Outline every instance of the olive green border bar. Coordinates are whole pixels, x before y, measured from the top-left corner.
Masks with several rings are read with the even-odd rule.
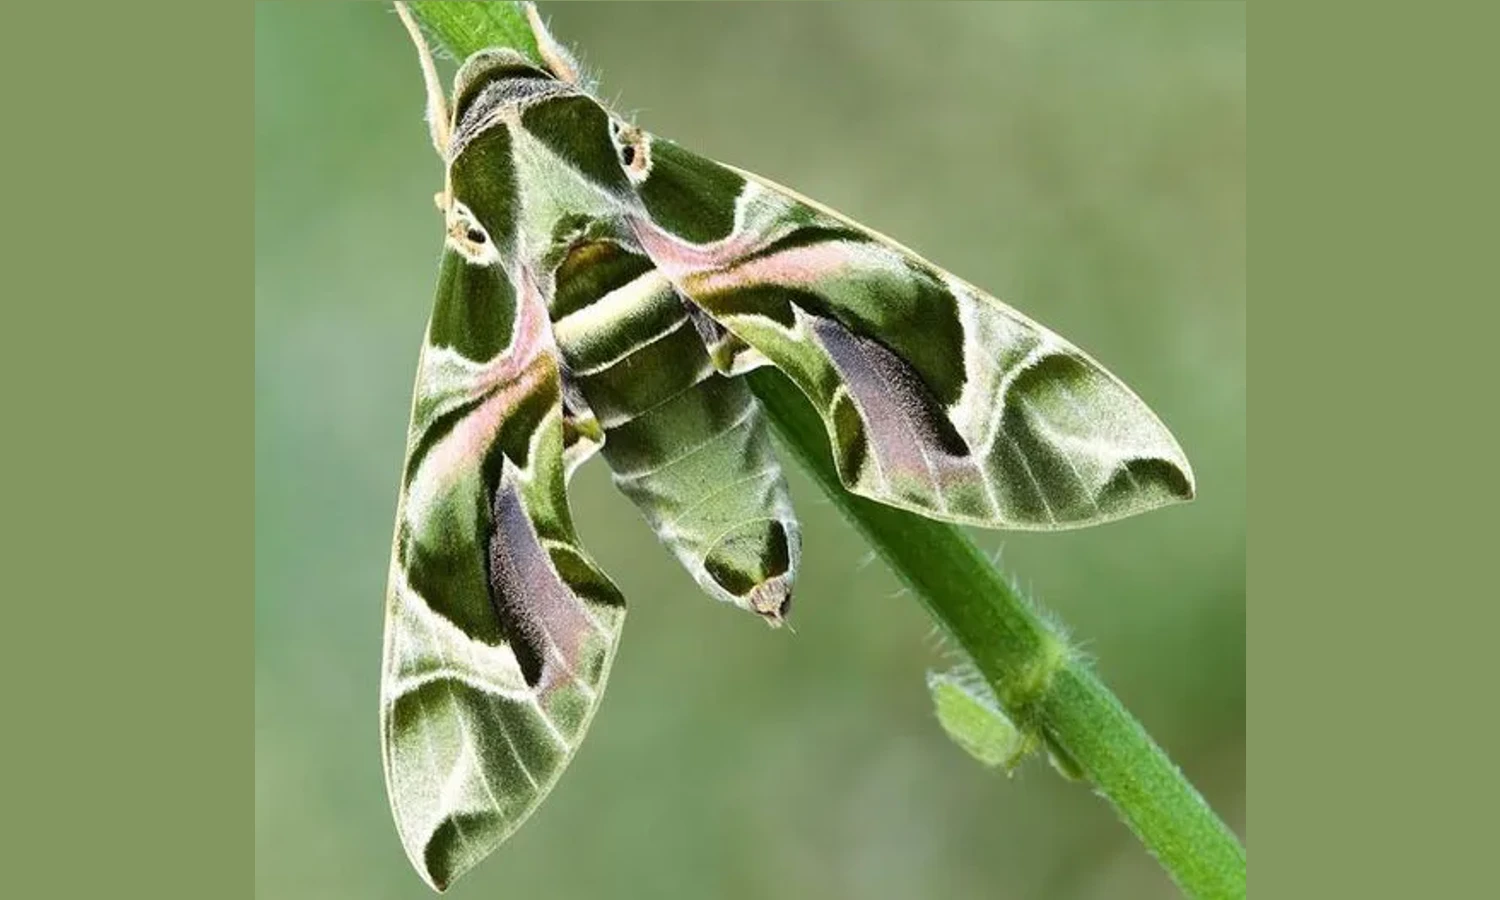
[[[5,230],[0,302],[4,405],[5,614],[0,629],[0,800],[5,830],[0,896],[21,898],[234,897],[252,893],[252,507],[253,398],[251,4],[54,3],[9,5],[4,12]]]
[[[13,124],[6,217],[7,520],[24,538],[12,539],[4,656],[7,852],[6,896],[238,896],[250,893],[251,805],[252,398],[250,4],[57,5],[7,10],[7,116]],[[1452,692],[1471,670],[1478,689],[1494,684],[1485,590],[1459,566],[1489,563],[1490,517],[1437,507],[1476,507],[1476,492],[1398,476],[1391,461],[1434,459],[1423,425],[1479,408],[1458,389],[1494,385],[1478,346],[1494,329],[1467,329],[1436,306],[1493,304],[1493,252],[1482,239],[1494,212],[1473,206],[1493,149],[1493,10],[1419,7],[1254,2],[1249,21],[1252,481],[1250,771],[1259,896],[1472,896],[1493,853],[1483,840],[1494,818],[1471,798],[1484,791],[1487,741],[1453,740],[1479,699]],[[1480,461],[1488,444],[1474,443],[1426,471],[1437,477]],[[1424,369],[1450,374],[1445,392],[1422,395],[1403,378]],[[1434,533],[1453,514],[1471,538]],[[1371,440],[1387,445],[1381,453],[1353,452]],[[1471,209],[1460,222],[1446,206]]]
[[[1497,131],[1496,10],[1489,4],[1313,4],[1256,0],[1248,13],[1249,505],[1249,841],[1257,852],[1252,895],[1263,897],[1478,897],[1494,893],[1493,728],[1496,699],[1493,483],[1494,440],[1496,409],[1495,326],[1468,321],[1500,303],[1495,267]]]

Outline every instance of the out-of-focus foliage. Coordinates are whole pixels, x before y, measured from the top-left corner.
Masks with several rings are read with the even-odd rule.
[[[1160,413],[1192,459],[1201,496],[1192,504],[1085,531],[1042,535],[975,533],[1074,633],[1111,685],[1221,813],[1243,833],[1245,492],[1244,285],[1244,12],[1231,4],[573,4],[543,5],[560,37],[576,44],[612,99],[658,134],[772,178],[856,217],[1036,317],[1101,359]],[[588,742],[548,803],[499,853],[453,888],[454,895],[550,898],[972,897],[1121,898],[1174,896],[1165,877],[1103,803],[1034,758],[1011,780],[977,764],[949,741],[934,716],[923,673],[943,661],[925,616],[807,481],[791,473],[806,547],[791,635],[702,597],[595,462],[575,480],[574,507],[585,543],[633,602],[611,685]],[[385,804],[375,723],[382,599],[412,374],[435,278],[441,223],[430,202],[441,176],[421,119],[423,93],[413,51],[388,6],[265,4],[256,13],[256,863],[259,894],[269,898],[406,898],[426,892],[403,856]]]

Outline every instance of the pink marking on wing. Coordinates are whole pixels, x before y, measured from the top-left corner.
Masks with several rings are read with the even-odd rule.
[[[546,308],[546,302],[529,271],[523,269],[519,278],[520,290],[516,327],[510,346],[485,367],[475,385],[476,393],[502,386],[518,377],[542,353],[556,349]]]
[[[494,441],[507,415],[521,399],[556,373],[551,361],[555,358],[555,344],[546,310],[546,304],[530,273],[523,270],[516,332],[509,347],[482,370],[473,388],[474,395],[493,392],[477,409],[458,424],[434,446],[422,468],[433,471],[437,490],[448,490],[456,477]],[[549,364],[538,365],[545,359]]]
[[[497,600],[521,632],[515,637],[549,658],[543,661],[540,688],[544,699],[562,684],[570,682],[584,683],[578,671],[589,634],[601,630],[585,612],[582,601],[562,578],[537,532],[511,473],[501,483],[495,502],[495,535],[489,549],[493,582],[499,587]]]
[[[829,242],[791,248],[770,256],[754,259],[728,269],[701,273],[691,279],[694,290],[709,293],[716,293],[749,284],[773,284],[788,287],[810,287],[844,276],[854,267],[850,245],[840,242]]]
[[[432,472],[437,490],[447,490],[460,473],[471,467],[495,439],[506,418],[526,395],[537,388],[551,374],[548,366],[533,366],[496,390],[472,413],[466,417],[436,444],[422,465],[422,470]]]
[[[632,218],[631,222],[642,248],[662,272],[674,281],[698,272],[720,269],[747,255],[766,242],[766,234],[733,233],[720,241],[703,245],[690,243],[664,230],[648,219]]]

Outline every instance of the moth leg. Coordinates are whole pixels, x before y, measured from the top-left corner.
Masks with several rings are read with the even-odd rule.
[[[683,303],[690,321],[700,337],[715,369],[726,376],[737,376],[759,367],[772,364],[768,358],[734,333],[730,331],[691,301],[683,296]]]
[[[576,469],[593,456],[604,445],[605,433],[597,417],[564,366],[561,381],[563,404],[563,455],[566,478],[570,479]]]

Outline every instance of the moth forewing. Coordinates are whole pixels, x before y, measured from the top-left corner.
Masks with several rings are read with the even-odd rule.
[[[843,483],[855,493],[934,518],[987,527],[1050,529],[1097,524],[1193,496],[1192,471],[1175,439],[1141,400],[1086,353],[989,295],[940,269],[888,238],[755,175],[722,166],[660,139],[653,142],[659,163],[642,187],[641,241],[647,253],[697,307],[792,378],[814,402],[825,422]],[[717,216],[686,217],[675,207],[653,215],[651,197],[678,197],[691,185],[697,201],[720,210]],[[718,221],[721,233],[705,236],[704,221]]]
[[[386,777],[397,825],[408,854],[428,882],[440,890],[506,838],[540,803],[572,755],[602,692],[623,619],[623,598],[578,546],[565,494],[563,406],[558,364],[538,294],[493,262],[476,261],[450,248],[421,359],[388,594],[381,715]]]

